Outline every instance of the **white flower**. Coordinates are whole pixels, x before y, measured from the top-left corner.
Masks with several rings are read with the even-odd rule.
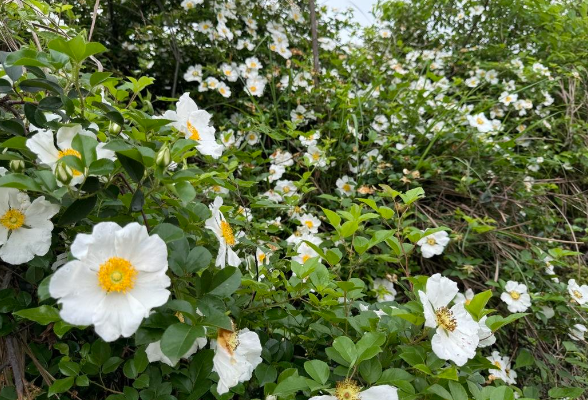
[[[478,77],[474,76],[465,80],[465,84],[469,87],[473,88],[479,85],[480,81]]]
[[[256,132],[250,131],[251,132],[247,133],[246,138],[247,143],[252,146],[258,143],[259,141],[259,136]]]
[[[510,94],[509,92],[503,91],[505,92],[502,92],[499,98],[499,101],[503,103],[506,106],[510,105],[510,104],[515,102],[519,99],[517,94]]]
[[[498,369],[489,369],[489,380],[492,381],[498,379],[502,380],[508,384],[516,384],[517,373],[511,369],[511,362],[510,357],[506,356],[502,357],[498,351],[493,351],[491,357],[486,358]]]
[[[161,349],[161,342],[157,341],[149,344],[145,350],[149,361],[151,363],[159,361],[168,365],[171,367],[174,367],[176,363],[174,363],[165,355]],[[188,359],[192,355],[200,349],[204,348],[207,343],[207,339],[204,337],[198,337],[188,351],[180,358],[184,359]]]
[[[258,265],[269,265],[269,259],[271,255],[267,253],[265,253],[262,249],[258,247],[256,250],[256,258]]]
[[[230,388],[235,386],[239,383],[251,379],[253,371],[262,361],[261,355],[262,347],[258,335],[254,332],[252,332],[247,329],[243,329],[238,332],[233,332],[223,329],[219,329],[217,340],[211,343],[211,347],[215,349],[215,354],[213,360],[213,369],[219,376],[219,380],[217,390],[220,395],[228,392]]]
[[[198,82],[202,82],[202,76],[203,78],[202,70],[202,66],[197,64],[198,65],[190,66],[188,69],[185,73],[183,77],[188,82],[196,81]]]
[[[239,76],[239,70],[236,64],[234,63],[230,64],[226,63],[223,63],[220,68],[221,71],[225,78],[230,82],[235,82],[238,80]]]
[[[353,195],[355,192],[355,187],[356,183],[348,176],[346,175],[339,178],[337,179],[336,184],[337,187],[340,193],[344,195],[349,196]]]
[[[472,127],[476,127],[480,133],[485,133],[489,132],[493,130],[493,126],[490,120],[487,119],[483,112],[475,115],[468,115],[467,117],[468,121]]]
[[[454,303],[462,303],[465,305],[469,305],[471,301],[474,297],[475,295],[473,290],[471,289],[467,289],[464,297],[464,294],[460,293],[457,294]]]
[[[275,190],[287,197],[292,196],[296,194],[297,188],[292,181],[288,180],[277,180]]]
[[[298,244],[297,251],[297,256],[292,257],[292,260],[297,262],[303,264],[308,260],[315,257],[320,256],[307,242],[309,242],[317,246],[318,246],[322,243],[321,239],[313,235],[307,234],[297,236],[290,241]]]
[[[182,7],[187,11],[195,7],[196,5],[204,3],[203,2],[203,0],[183,0],[181,4]]]
[[[492,345],[496,342],[496,338],[491,329],[486,325],[487,316],[483,316],[478,322],[479,328],[477,334],[478,334],[479,342],[478,347],[486,347]]]
[[[258,76],[254,76],[256,77],[251,77],[247,79],[245,90],[248,94],[253,96],[262,97],[264,89],[267,82],[265,78]]]
[[[40,162],[50,167],[54,173],[60,158],[67,156],[74,156],[81,159],[81,154],[76,150],[72,148],[72,141],[78,135],[87,136],[96,139],[96,135],[92,132],[84,129],[79,124],[77,125],[60,127],[56,134],[57,146],[55,146],[53,132],[49,130],[38,129],[35,134],[27,140],[26,146],[38,156]],[[98,143],[96,149],[97,159],[107,159],[114,160],[115,156],[113,151],[104,149],[105,143]],[[84,182],[84,171],[73,170],[73,177],[70,183],[70,187]],[[91,127],[98,128],[94,123]]]
[[[444,249],[447,245],[449,243],[450,239],[447,232],[443,231],[441,231],[428,235],[420,239],[416,244],[421,247],[421,251],[424,258],[430,258],[435,255],[439,255],[443,253]]]
[[[394,287],[394,283],[386,279],[376,278],[373,282],[373,289],[376,293],[377,301],[382,302],[393,301],[397,292]]]
[[[212,230],[219,242],[219,250],[215,264],[217,267],[224,268],[227,263],[231,266],[236,267],[241,263],[241,260],[232,248],[237,242],[233,231],[230,225],[226,220],[220,208],[223,204],[223,199],[220,197],[216,197],[213,204],[209,206],[212,216],[205,221],[206,228]]]
[[[217,90],[223,97],[228,98],[231,96],[231,90],[229,86],[225,83],[224,82],[220,82],[218,85]]]
[[[346,380],[338,382],[335,391],[335,395],[325,395],[312,397],[308,400],[344,400],[348,399],[369,400],[398,400],[397,388],[389,385],[383,385],[373,386],[370,388],[362,391],[360,386],[353,380],[346,379]]]
[[[269,157],[275,165],[291,166],[294,164],[294,160],[292,155],[290,152],[281,150],[282,149],[276,149],[274,153]]]
[[[437,329],[432,339],[432,348],[435,354],[441,359],[454,361],[459,366],[464,365],[468,359],[475,357],[479,339],[478,334],[479,326],[465,309],[462,303],[455,304],[450,310],[448,306],[458,292],[457,284],[446,277],[436,274],[427,279],[426,292],[419,291],[419,296],[424,310],[425,326]]]
[[[573,300],[575,300],[579,305],[583,305],[588,302],[588,285],[583,285],[581,286],[576,283],[575,279],[570,279],[568,282],[568,291]]]
[[[380,37],[383,38],[390,38],[391,36],[391,31],[387,29],[384,29],[380,31]]]
[[[130,223],[123,228],[112,222],[103,222],[94,226],[92,234],[78,234],[71,246],[71,253],[76,258],[58,269],[52,277],[49,286],[49,292],[62,306],[60,316],[65,322],[75,325],[94,325],[97,334],[105,341],[113,341],[122,336],[129,337],[135,333],[144,318],[148,317],[151,309],[165,304],[171,293],[166,289],[171,283],[166,273],[168,266],[166,244],[158,235],[149,235],[146,228],[136,223]]]
[[[527,286],[514,281],[508,281],[505,287],[505,291],[501,295],[501,300],[505,302],[508,306],[508,310],[513,313],[522,312],[528,309],[531,305],[531,300],[530,296],[527,292]]]
[[[49,250],[51,243],[51,233],[53,229],[53,224],[50,219],[59,212],[60,207],[49,202],[42,196],[37,198],[31,203],[28,195],[14,188],[1,187],[0,192],[0,257],[3,261],[13,265],[25,263],[31,260],[37,255],[45,255]]]
[[[285,167],[281,165],[276,165],[272,164],[269,169],[269,173],[268,180],[271,182],[275,181],[281,178],[285,171]]]
[[[207,111],[198,109],[196,103],[190,98],[189,93],[184,93],[180,98],[176,105],[176,111],[169,110],[164,113],[163,118],[171,120],[171,125],[184,134],[186,139],[190,139],[197,142],[196,147],[200,153],[211,156],[217,160],[222,154],[223,146],[216,142],[215,133],[215,128],[210,125],[211,116]]]
[[[308,147],[307,151],[304,155],[305,158],[310,165],[314,165],[318,167],[325,167],[327,163],[327,159],[323,151],[318,147],[313,145]]]
[[[298,218],[304,231],[311,233],[318,233],[318,229],[321,225],[321,221],[316,217],[311,214],[306,213],[299,217]]]
[[[588,328],[584,325],[580,324],[576,324],[571,328],[570,329],[569,336],[574,340],[584,340],[585,333],[588,331]]]

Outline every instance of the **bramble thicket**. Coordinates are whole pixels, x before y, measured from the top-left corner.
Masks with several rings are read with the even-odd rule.
[[[228,399],[299,400],[429,400],[582,399],[588,386],[587,318],[588,166],[588,2],[584,0],[430,0],[380,1],[373,9],[373,25],[359,26],[350,10],[338,10],[316,1],[256,0],[79,0],[63,3],[34,0],[3,0],[0,9],[0,400],[47,399],[169,400]]]

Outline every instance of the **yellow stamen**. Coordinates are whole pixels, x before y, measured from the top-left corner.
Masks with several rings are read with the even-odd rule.
[[[305,255],[302,256],[302,262],[304,263],[311,258],[310,255],[305,254]]]
[[[252,93],[257,91],[257,87],[255,86],[251,86],[250,88],[250,92],[252,92]]]
[[[516,291],[510,291],[509,293],[513,300],[518,300],[520,298],[521,294]]]
[[[360,395],[361,388],[355,380],[346,379],[343,381],[337,382],[335,394],[338,400],[360,400]]]
[[[577,290],[573,290],[573,293],[574,297],[581,299],[583,296],[581,292]]]
[[[235,240],[232,228],[231,227],[228,222],[222,220],[220,225],[222,234],[222,235],[225,241],[229,246],[233,246],[235,244]]]
[[[452,313],[447,307],[440,307],[436,312],[436,321],[439,326],[448,331],[453,332],[457,326],[457,322]]]
[[[189,138],[192,140],[193,140],[197,141],[201,139],[199,132],[190,122],[187,122],[187,127],[191,135]]]
[[[23,225],[25,220],[25,216],[20,210],[14,209],[9,209],[0,219],[0,223],[5,227],[10,230],[14,230],[19,228]]]
[[[119,292],[126,293],[134,287],[135,279],[138,272],[128,260],[118,257],[110,257],[107,261],[100,265],[100,268],[98,274],[99,285],[107,292]]]
[[[308,220],[303,223],[310,229],[313,228],[314,225],[312,221]]]
[[[285,186],[283,189],[284,194],[285,193],[289,193],[290,192],[290,188],[289,186]]]
[[[347,192],[351,191],[351,186],[348,184],[344,184],[343,187],[342,187],[345,192]]]
[[[259,263],[263,263],[266,257],[265,253],[261,253],[258,255],[258,259]]]
[[[236,332],[231,331],[223,329],[219,329],[218,332],[217,341],[218,345],[226,350],[232,357],[235,351],[239,344],[238,336]]]
[[[429,239],[428,237],[426,241],[427,243],[427,244],[432,246],[436,244],[437,243],[435,238],[433,237],[429,237]]]

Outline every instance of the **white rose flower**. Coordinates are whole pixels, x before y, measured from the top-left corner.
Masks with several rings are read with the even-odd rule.
[[[449,243],[450,239],[447,232],[443,231],[441,231],[428,235],[420,239],[416,244],[421,247],[421,251],[424,258],[430,258],[435,255],[439,255],[443,253],[444,249],[447,245]]]
[[[479,325],[465,309],[462,303],[455,304],[450,310],[448,306],[458,292],[457,284],[446,277],[436,274],[427,279],[426,292],[419,291],[419,296],[424,309],[425,321],[425,326],[437,329],[432,339],[432,348],[435,354],[441,359],[454,361],[459,366],[464,365],[468,359],[475,357],[479,339],[478,335]]]
[[[186,139],[190,139],[197,142],[196,148],[201,153],[205,155],[210,155],[217,160],[222,154],[223,150],[223,146],[216,141],[215,132],[215,128],[210,125],[211,114],[204,110],[199,110],[195,102],[190,98],[189,93],[184,93],[180,98],[176,105],[176,111],[169,110],[164,113],[163,118],[173,121],[171,125],[179,131],[184,134]]]
[[[308,400],[346,400],[350,399],[359,400],[398,400],[397,388],[389,385],[383,385],[373,386],[363,392],[357,382],[346,378],[345,380],[338,382],[335,391],[335,395],[325,395],[312,397]]]
[[[220,197],[216,197],[213,204],[209,206],[212,214],[210,218],[205,221],[206,228],[212,230],[219,242],[219,250],[215,264],[217,267],[224,268],[226,264],[235,267],[241,264],[241,260],[232,247],[237,243],[237,239],[235,236],[231,226],[226,220],[220,208],[223,204],[223,199]]]
[[[394,283],[386,279],[376,278],[373,282],[373,289],[376,293],[377,301],[382,302],[393,301],[397,292],[394,287]]]
[[[49,292],[62,306],[60,316],[65,322],[75,325],[94,325],[97,334],[105,341],[114,341],[121,336],[129,337],[135,333],[144,318],[148,317],[151,309],[165,304],[171,293],[166,289],[172,283],[166,273],[168,266],[166,243],[157,235],[149,235],[146,228],[136,223],[127,224],[124,228],[113,222],[104,222],[96,225],[91,234],[78,234],[71,246],[71,253],[76,258],[58,269],[52,277],[49,286]]]
[[[217,340],[212,342],[211,346],[215,351],[215,355],[213,359],[213,369],[219,376],[219,380],[217,390],[220,395],[228,392],[230,388],[235,386],[239,383],[251,379],[253,371],[262,361],[261,355],[262,347],[257,333],[244,329],[237,332],[232,332],[227,330],[219,329]]]
[[[5,262],[15,265],[25,263],[31,260],[37,255],[45,255],[49,250],[51,243],[51,234],[54,226],[50,219],[59,212],[60,207],[49,202],[42,196],[37,198],[31,203],[28,195],[14,188],[4,188],[0,189],[0,258]]]
[[[501,300],[506,303],[509,311],[513,313],[522,312],[526,311],[531,305],[531,300],[530,296],[527,292],[527,286],[514,281],[508,281],[505,287],[505,291],[501,295]]]
[[[575,300],[579,305],[583,305],[588,302],[588,285],[583,285],[581,286],[576,283],[575,279],[570,279],[568,282],[568,291],[573,300]]]

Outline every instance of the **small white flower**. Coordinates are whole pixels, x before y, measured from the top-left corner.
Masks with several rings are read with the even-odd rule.
[[[164,113],[163,118],[171,120],[171,125],[179,131],[184,134],[185,138],[193,140],[197,143],[196,147],[199,152],[205,155],[210,155],[217,160],[222,154],[223,150],[223,146],[216,141],[215,132],[215,128],[210,125],[211,116],[207,111],[198,109],[197,105],[190,97],[189,93],[184,93],[180,98],[176,105],[176,111],[169,110]]]
[[[420,239],[416,244],[421,247],[421,251],[424,258],[430,258],[436,255],[442,254],[450,239],[447,232],[443,231],[441,231],[428,235]]]
[[[0,258],[5,262],[15,265],[25,263],[31,260],[37,255],[44,255],[48,252],[51,245],[51,234],[54,226],[50,219],[59,212],[60,207],[47,201],[44,196],[39,197],[31,203],[28,195],[14,188],[1,187],[0,192]]]
[[[394,283],[386,279],[376,278],[373,282],[373,289],[376,293],[376,297],[378,302],[382,302],[393,301],[397,292],[394,287]]]
[[[315,257],[320,256],[307,242],[311,243],[318,246],[323,242],[319,237],[309,234],[304,234],[296,237],[290,241],[298,245],[297,250],[297,256],[292,257],[292,260],[297,262],[303,264],[308,260]]]
[[[568,291],[573,300],[577,302],[579,305],[583,305],[588,302],[588,285],[583,285],[581,286],[576,283],[575,279],[570,279],[568,282]]]
[[[478,335],[479,325],[465,309],[462,303],[458,303],[449,309],[449,304],[458,292],[457,284],[446,277],[436,274],[427,279],[426,292],[419,291],[419,296],[424,310],[425,326],[437,329],[431,341],[433,352],[441,359],[454,361],[459,366],[464,365],[468,359],[475,357],[479,339]]]
[[[192,81],[202,82],[203,75],[202,72],[202,65],[193,65],[195,66],[190,66],[183,76],[184,78],[187,82],[194,82]]]
[[[340,193],[347,196],[352,196],[355,192],[355,188],[356,184],[349,176],[345,175],[340,178],[337,179],[336,184],[337,187]]]
[[[321,225],[321,221],[316,217],[311,214],[306,213],[299,217],[298,218],[304,231],[311,233],[318,233],[318,229]]]
[[[512,94],[508,92],[504,91],[506,92],[502,92],[498,100],[506,106],[510,105],[512,103],[516,102],[518,99],[518,94]]]
[[[513,313],[522,312],[526,311],[531,305],[531,300],[530,296],[527,292],[527,286],[514,281],[508,281],[505,287],[505,291],[501,295],[501,300],[505,302],[509,311]]]
[[[260,97],[263,95],[264,89],[267,82],[265,79],[259,76],[255,76],[247,79],[245,90],[249,95]]]
[[[511,367],[511,362],[510,357],[506,356],[502,357],[498,351],[493,351],[491,357],[486,358],[498,369],[489,369],[489,380],[492,381],[498,379],[503,380],[507,384],[511,384],[516,385],[516,380],[517,374]]]
[[[277,180],[275,190],[283,194],[283,196],[289,197],[295,195],[297,191],[297,188],[292,181],[288,180]]]
[[[203,0],[184,0],[181,2],[181,6],[187,11],[193,9],[196,5],[204,3],[203,2]]]
[[[213,360],[213,369],[219,376],[219,380],[217,388],[218,393],[222,395],[226,393],[233,387],[242,382],[248,381],[252,376],[253,371],[262,361],[261,355],[262,349],[258,334],[245,328],[237,332],[233,332],[219,328],[217,339],[211,343],[211,347],[216,351]]]
[[[570,329],[569,335],[573,340],[577,340],[579,341],[584,340],[585,334],[588,330],[588,328],[584,325],[580,324],[576,324],[571,328]]]
[[[468,121],[472,127],[476,127],[480,133],[485,133],[489,132],[493,130],[493,126],[490,120],[487,119],[483,112],[475,115],[468,115],[467,117]]]
[[[157,342],[150,343],[145,350],[147,355],[148,360],[150,363],[157,362],[161,362],[170,366],[170,367],[174,367],[176,363],[173,362],[165,355],[161,349],[161,341],[155,341]],[[188,351],[180,358],[185,359],[189,359],[189,357],[195,353],[200,349],[204,348],[207,343],[207,339],[204,337],[198,337]]]
[[[220,82],[218,85],[217,90],[223,97],[228,98],[231,96],[231,90],[229,86],[225,83],[224,82]]]
[[[285,171],[285,167],[281,165],[276,165],[272,164],[269,169],[269,173],[268,180],[271,182],[278,180],[281,178]]]
[[[49,292],[62,306],[60,316],[66,322],[73,325],[94,325],[96,333],[105,341],[114,341],[121,336],[129,337],[135,333],[144,318],[148,317],[151,309],[165,304],[170,296],[168,288],[172,282],[166,274],[168,266],[166,243],[157,235],[149,235],[146,228],[136,223],[130,223],[124,227],[112,222],[103,222],[94,226],[92,234],[78,234],[71,246],[71,253],[76,258],[58,269],[52,277],[49,286]]]
[[[245,137],[248,144],[252,146],[256,145],[259,141],[259,135],[255,132],[251,131],[245,135],[247,136]]]
[[[215,264],[217,267],[224,268],[226,264],[236,267],[241,263],[241,260],[232,247],[237,244],[237,239],[234,234],[232,227],[226,220],[220,208],[223,204],[223,199],[220,197],[216,197],[213,204],[209,206],[212,216],[205,221],[205,226],[215,234],[219,242],[219,250]]]

